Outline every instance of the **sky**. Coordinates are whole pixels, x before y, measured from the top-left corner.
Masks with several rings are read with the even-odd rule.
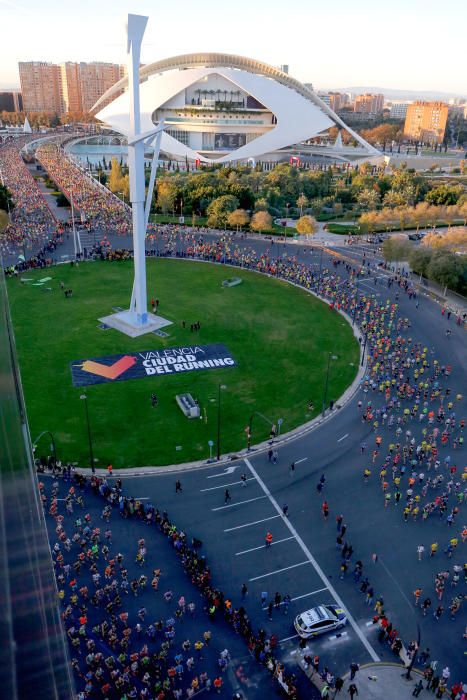
[[[19,86],[18,61],[41,60],[54,62],[99,60],[124,63],[124,20],[128,12],[150,16],[141,54],[145,63],[176,55],[198,51],[226,52],[250,57],[274,65],[288,64],[290,75],[304,82],[311,82],[315,89],[364,85],[413,90],[437,90],[467,96],[467,42],[464,35],[467,22],[467,2],[463,0],[394,0],[384,3],[377,0],[236,0],[181,0],[160,2],[140,0],[0,0],[0,88]]]

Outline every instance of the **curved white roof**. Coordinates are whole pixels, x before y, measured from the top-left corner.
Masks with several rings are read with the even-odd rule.
[[[268,65],[246,58],[224,54],[206,53],[174,57],[148,65],[140,69],[140,79],[148,78],[140,84],[141,132],[150,131],[153,127],[152,116],[155,110],[161,107],[177,94],[213,74],[221,76],[255,98],[276,116],[277,123],[260,136],[226,155],[216,158],[214,162],[224,162],[254,158],[306,140],[336,124],[348,130],[368,151],[369,155],[379,153],[344,124],[341,119],[310,90],[286,74]],[[129,107],[128,92],[124,92],[95,116],[122,134],[129,135]],[[202,156],[196,151],[164,132],[161,141],[161,150],[182,158],[212,160]],[[123,88],[128,82],[125,77],[104,94],[96,104],[93,110]]]

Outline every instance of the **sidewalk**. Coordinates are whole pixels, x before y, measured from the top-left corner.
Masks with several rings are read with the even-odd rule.
[[[343,675],[344,685],[340,692],[331,691],[330,700],[342,698],[342,700],[349,697],[348,689],[351,683],[355,684],[358,690],[358,695],[355,695],[355,700],[405,700],[413,697],[413,690],[420,679],[424,676],[414,668],[411,673],[412,677],[410,681],[405,678],[406,668],[403,664],[389,663],[371,663],[361,666],[355,676],[354,680],[350,682],[350,674]],[[311,667],[305,667],[301,658],[297,663],[311,682],[320,692],[325,685],[318,674],[314,673]],[[425,689],[426,684],[424,681],[424,689],[420,692],[420,697],[433,697],[432,693]]]

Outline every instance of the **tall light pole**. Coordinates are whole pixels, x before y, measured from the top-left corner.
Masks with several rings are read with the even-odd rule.
[[[326,372],[325,384],[323,396],[322,409],[322,414],[324,415],[326,408],[326,407],[328,388],[330,369],[330,363],[331,359],[337,359],[337,356],[330,353],[328,353],[327,371]]]
[[[33,441],[33,449],[35,450],[39,441],[43,435],[49,435],[51,440],[51,445],[53,456],[54,465],[58,464],[57,463],[57,458],[56,445],[55,440],[53,435],[50,431],[46,430],[41,432],[37,438]]]
[[[85,411],[87,426],[89,449],[90,460],[92,473],[95,474],[95,468],[93,451],[92,438],[90,424],[88,407],[87,398],[87,394],[80,395],[80,399],[84,401]]]
[[[363,368],[364,364],[365,353],[367,342],[367,333],[365,330],[364,339],[363,349],[362,352],[361,365]]]
[[[74,206],[73,191],[70,191],[70,202],[71,206],[72,222],[73,238],[74,250],[74,254],[76,260],[77,254],[76,230],[75,225]]]
[[[220,383],[218,385],[218,401],[217,424],[217,461],[221,460],[220,459],[221,451],[221,390],[228,388]]]

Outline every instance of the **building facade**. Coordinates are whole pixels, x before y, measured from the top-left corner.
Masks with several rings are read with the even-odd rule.
[[[378,114],[383,111],[384,103],[384,94],[365,93],[367,94],[357,95],[355,99],[354,111],[357,113]]]
[[[50,63],[38,61],[31,61],[18,63],[22,97],[23,95],[23,107],[26,112],[46,112],[56,114],[62,113],[62,106],[60,80],[60,69],[58,65]]]
[[[32,112],[42,111],[59,115],[69,112],[88,112],[96,101],[111,87],[125,75],[125,67],[117,64],[101,62],[84,63],[66,62],[59,65],[49,63],[32,61],[19,63],[19,71],[25,111]]]
[[[418,101],[408,105],[404,128],[404,137],[412,140],[439,144],[443,142],[448,115],[448,108],[447,104],[440,102],[428,102]]]
[[[165,125],[161,140],[161,150],[170,157],[180,160],[226,163],[234,161],[245,162],[259,158],[272,159],[283,156],[282,150],[292,148],[305,142],[334,126],[348,130],[367,156],[380,154],[349,128],[320,97],[283,71],[255,60],[230,54],[200,53],[173,57],[152,63],[140,69],[141,131],[145,132],[154,128],[154,124],[163,120]],[[129,94],[121,91],[127,86],[124,78],[99,99],[93,109],[98,119],[123,135],[129,135]]]

